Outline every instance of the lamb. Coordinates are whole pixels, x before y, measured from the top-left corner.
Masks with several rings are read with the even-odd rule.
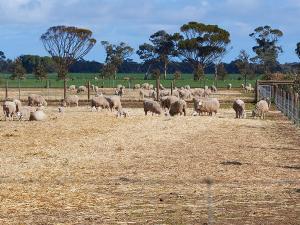
[[[260,119],[265,119],[265,115],[269,110],[269,105],[267,101],[265,100],[261,100],[255,105],[255,109],[252,112],[252,116],[255,117],[257,117],[255,116],[262,118]]]
[[[67,96],[66,99],[61,100],[61,106],[65,106],[63,107],[70,106],[70,108],[72,104],[76,105],[78,108],[79,98],[77,95],[69,95],[71,96]]]
[[[227,89],[230,90],[232,89],[232,84],[230,82],[227,86]]]
[[[215,113],[215,115],[220,107],[220,104],[218,100],[215,98],[210,98],[212,99],[207,99],[203,100],[199,99],[194,99],[194,105],[195,111],[199,113],[199,115],[203,113],[208,113],[209,116],[212,116],[213,113]]]
[[[16,112],[19,112],[22,106],[22,104],[20,100],[16,99],[13,100],[13,101],[16,105]]]
[[[203,96],[206,97],[210,96],[211,94],[211,90],[209,89],[205,89],[204,92]]]
[[[147,115],[148,111],[152,112],[152,115],[155,114],[161,115],[163,112],[163,111],[159,103],[153,100],[145,100],[143,103],[143,104],[145,115]]]
[[[109,104],[110,110],[112,111],[113,109],[118,110],[116,111],[122,110],[122,106],[121,104],[120,97],[118,96],[111,96],[109,97],[105,97]]]
[[[167,108],[169,111],[171,104],[172,104],[177,101],[179,100],[179,98],[175,96],[166,96],[162,97],[160,101],[161,103],[162,108],[165,109]]]
[[[190,88],[191,90],[190,85],[185,85],[184,88],[188,90],[190,90]]]
[[[140,89],[141,87],[141,85],[139,84],[135,84],[134,87],[134,89]]]
[[[28,97],[28,106],[47,106],[47,102],[45,100],[43,96],[35,94],[30,94]]]
[[[160,90],[165,90],[165,88],[160,82],[159,87]]]
[[[17,110],[17,106],[16,106],[15,102],[9,101],[5,101],[3,104],[3,112],[5,117],[5,121],[8,117],[8,120],[13,120],[13,116],[16,115]]]
[[[76,86],[74,85],[70,85],[68,90],[71,91],[76,91]]]
[[[177,98],[181,97],[179,95],[179,91],[180,90],[174,89],[172,93],[172,96],[176,96]]]
[[[109,103],[106,98],[102,95],[98,96],[96,96],[92,98],[91,102],[91,106],[92,108],[96,108],[97,112],[99,109],[100,108],[105,109],[109,109],[110,107]]]
[[[44,112],[44,111],[37,109],[37,111],[33,112],[30,113],[29,121],[45,121],[47,118],[47,116]]]
[[[140,86],[144,89],[149,90],[149,83],[144,83]]]
[[[170,91],[168,90],[161,90],[159,93],[159,97],[169,96],[170,95]]]
[[[236,114],[236,118],[245,118],[246,116],[245,109],[245,105],[244,101],[243,101],[239,99],[238,99],[234,101],[233,105],[233,109],[234,109]]]
[[[192,90],[192,95],[195,97],[204,97],[205,90],[202,88],[196,88]]]
[[[246,93],[249,92],[253,92],[254,91],[254,87],[253,89],[249,83],[249,86],[246,86],[245,89]]]
[[[172,117],[173,116],[180,114],[181,116],[183,113],[185,117],[186,115],[186,113],[187,105],[185,101],[181,99],[180,99],[178,100],[177,100],[170,105],[169,113]]]
[[[185,89],[181,89],[180,91],[179,89],[179,95],[181,99],[185,100],[186,99],[190,99],[191,97],[191,92],[189,90]]]
[[[87,92],[87,87],[85,86],[79,86],[77,92],[77,93],[86,92]]]
[[[140,100],[146,98],[144,97],[149,98],[155,98],[155,94],[156,94],[154,90],[143,90],[141,89],[139,93],[139,98]]]
[[[122,86],[123,87],[121,87],[117,89],[116,88],[115,94],[122,97],[125,93],[124,89],[126,88]]]
[[[217,89],[215,85],[212,85],[210,88],[212,92],[215,92],[213,93],[217,92]]]
[[[123,117],[121,116],[128,117],[129,116],[128,111],[127,111],[123,109],[122,109],[118,111],[116,115],[116,117]]]
[[[19,111],[18,113],[17,111],[17,117],[19,121],[22,120],[28,120],[30,119],[30,115],[31,113],[36,111],[36,108],[35,107],[27,106],[23,106]]]
[[[150,90],[153,90],[154,88],[153,84],[150,84],[149,87]]]

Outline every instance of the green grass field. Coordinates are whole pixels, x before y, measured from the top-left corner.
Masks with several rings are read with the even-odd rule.
[[[98,86],[109,87],[115,87],[119,84],[121,84],[128,88],[129,86],[132,87],[136,84],[141,84],[146,82],[151,84],[155,84],[156,80],[144,80],[144,74],[130,74],[126,73],[117,75],[117,80],[109,79],[101,79],[95,80],[94,78],[98,75],[91,73],[70,73],[69,75],[68,86],[72,84],[77,86],[81,85],[85,85],[89,80],[93,84]],[[209,85],[215,84],[217,87],[222,88],[227,87],[228,84],[231,83],[233,87],[240,87],[244,81],[240,79],[240,74],[229,74],[226,80],[221,80],[215,81],[212,74],[207,74],[203,80],[197,81],[193,81],[193,74],[182,74],[181,79],[175,81],[175,86],[180,87],[185,85],[189,85],[194,88],[199,87],[203,87],[206,85],[211,86]],[[0,74],[0,87],[5,87],[6,80],[9,87],[18,87],[20,82],[20,87],[25,88],[42,88],[47,86],[47,80],[36,80],[32,74],[28,74],[25,80],[13,80],[9,79],[10,74]],[[57,74],[49,74],[49,82],[50,88],[56,88],[63,87],[63,81],[57,79]],[[166,87],[170,87],[173,80],[173,75],[168,75],[166,80],[161,79],[161,83]],[[131,78],[131,81],[124,80],[125,76]],[[249,80],[248,83],[255,84],[255,80]]]

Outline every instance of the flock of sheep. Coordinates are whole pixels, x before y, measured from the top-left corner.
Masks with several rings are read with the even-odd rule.
[[[210,116],[217,113],[220,107],[220,104],[217,98],[210,97],[212,93],[217,92],[217,88],[213,85],[210,87],[191,89],[189,85],[181,88],[176,88],[172,91],[165,88],[161,84],[159,87],[159,95],[157,101],[156,90],[152,85],[145,83],[141,85],[137,84],[133,88],[139,90],[139,95],[143,100],[143,107],[146,116],[148,112],[154,114],[170,116],[181,115],[187,116],[187,100],[193,100],[194,106],[193,116],[206,114]],[[11,101],[6,100],[3,104],[3,112],[5,116],[5,119],[13,120],[15,116],[19,120],[42,121],[48,119],[43,109],[47,106],[47,103],[43,96],[35,94],[30,94],[28,97],[28,106],[22,106],[21,100],[15,99]],[[106,96],[101,93],[98,87],[92,85],[92,90],[96,92],[96,95],[92,98],[90,103],[92,110],[107,109],[112,112],[116,112],[118,117],[121,116],[128,117],[128,112],[122,108],[121,99],[125,91],[125,87],[119,84],[115,91],[115,95],[111,96]],[[265,113],[269,111],[270,102],[267,98],[266,100],[261,100],[256,104],[252,114],[253,117],[265,118]],[[64,112],[64,107],[77,106],[79,105],[79,98],[76,94],[68,96],[60,102],[59,112]],[[233,102],[233,108],[236,114],[236,118],[246,118],[245,108],[245,104],[242,100],[238,99]],[[70,92],[75,91],[78,93],[87,91],[85,86],[76,87],[74,84],[69,87]],[[243,89],[252,91],[251,86],[247,86]]]

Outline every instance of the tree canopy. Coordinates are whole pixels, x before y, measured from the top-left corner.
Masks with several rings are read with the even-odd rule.
[[[75,61],[84,57],[92,48],[95,45],[96,41],[92,36],[92,31],[86,29],[69,26],[55,26],[50,28],[40,37],[46,50],[52,57],[57,66],[57,70],[59,78],[66,79],[67,73],[70,65]]]
[[[138,49],[137,53],[144,62],[149,64],[149,67],[153,65],[154,63],[159,62],[163,65],[164,75],[164,79],[166,79],[167,72],[168,66],[171,61],[171,57],[176,56],[176,50],[173,35],[168,34],[165,30],[160,30],[151,35],[149,41],[150,39],[151,44],[145,43],[139,46],[139,51]]]
[[[134,50],[133,48],[126,44],[127,43],[122,42],[116,45],[114,44],[112,44],[106,41],[102,41],[101,43],[105,49],[106,53],[106,54],[105,64],[109,66],[106,66],[106,68],[110,68],[109,71],[112,71],[115,79],[116,79],[116,75],[118,71],[118,69],[122,64],[124,61],[125,60],[131,56]]]
[[[300,60],[300,42],[298,42],[296,46],[295,52],[299,58]]]
[[[273,29],[269,26],[260,26],[255,29],[253,33],[249,34],[249,36],[253,38],[257,44],[252,48],[256,55],[253,59],[254,60],[259,63],[263,66],[264,73],[268,76],[272,71],[274,67],[278,64],[277,59],[279,54],[283,52],[282,47],[278,45],[279,38],[283,36],[283,32],[281,30],[277,29]]]
[[[180,29],[182,34],[175,34],[174,36],[178,42],[178,53],[193,65],[195,71],[199,74],[199,71],[204,70],[204,68],[214,63],[219,57],[223,56],[226,51],[227,47],[230,42],[230,36],[229,32],[221,28],[216,25],[207,25],[202,23],[194,22],[189,22],[188,24],[184,24]],[[201,78],[195,74],[195,79]]]

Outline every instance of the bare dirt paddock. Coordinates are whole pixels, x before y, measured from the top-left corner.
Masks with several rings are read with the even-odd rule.
[[[270,112],[266,121],[250,119],[236,120],[232,110],[224,109],[216,116],[212,117],[174,117],[144,116],[142,109],[129,109],[130,118],[118,118],[107,112],[91,112],[85,107],[67,109],[64,115],[59,115],[56,108],[50,107],[46,110],[50,120],[43,122],[0,122],[1,135],[0,156],[0,224],[162,224],[205,224],[208,220],[208,186],[203,180],[208,177],[212,178],[210,210],[214,224],[299,224],[300,182],[299,170],[300,166],[300,132],[277,112]]]

